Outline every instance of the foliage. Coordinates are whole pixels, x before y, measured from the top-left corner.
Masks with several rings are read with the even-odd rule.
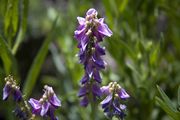
[[[158,97],[156,97],[157,104],[161,105],[160,106],[172,119],[177,120],[180,118],[180,113],[172,103],[173,103],[163,91],[160,87],[159,89],[159,86],[157,86],[159,94],[160,94],[163,99],[163,100]],[[180,86],[178,89],[178,96],[177,94],[178,98],[178,103],[179,101],[180,93],[179,95],[180,91]]]

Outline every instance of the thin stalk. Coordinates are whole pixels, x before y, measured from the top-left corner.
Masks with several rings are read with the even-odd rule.
[[[92,101],[91,104],[91,114],[92,120],[96,120],[96,106],[95,102]]]

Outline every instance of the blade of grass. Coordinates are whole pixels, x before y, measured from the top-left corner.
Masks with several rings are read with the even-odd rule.
[[[45,59],[48,52],[48,49],[50,44],[53,39],[53,32],[54,34],[53,30],[55,29],[58,17],[57,16],[53,23],[52,28],[50,33],[45,40],[37,55],[33,62],[31,67],[28,73],[28,75],[25,82],[23,90],[24,94],[25,92],[25,97],[27,97],[28,98],[31,93],[36,82],[38,76],[40,72],[40,70]]]
[[[158,91],[161,96],[165,102],[165,104],[166,102],[169,107],[170,108],[174,111],[177,111],[175,107],[174,106],[171,101],[161,88],[158,86],[157,87]]]
[[[18,68],[17,70],[17,64],[15,59],[11,52],[11,51],[8,46],[4,39],[3,40],[2,36],[0,36],[0,56],[3,62],[4,68],[7,75],[10,74],[14,74],[16,77],[18,72],[17,73]]]
[[[8,42],[9,47],[11,48],[12,46],[13,41],[13,37],[15,36],[18,29],[18,25],[19,17],[18,19],[19,13],[18,7],[19,3],[19,0],[8,0],[7,4],[6,9],[4,20],[4,32]]]
[[[17,50],[19,47],[19,46],[23,39],[26,31],[27,21],[28,12],[28,8],[29,0],[23,0],[22,3],[22,11],[21,9],[22,13],[21,16],[22,16],[21,21],[20,25],[21,24],[17,37],[16,41],[13,47],[12,52],[14,55],[16,54]]]
[[[173,111],[173,109],[168,106],[167,103],[163,102],[159,97],[155,97],[156,101],[156,102],[168,115],[172,118],[174,119],[172,120],[179,120],[180,116],[180,114],[177,112]]]

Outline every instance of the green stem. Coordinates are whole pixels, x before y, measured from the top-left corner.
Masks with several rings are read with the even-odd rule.
[[[92,101],[91,104],[91,117],[92,119],[90,120],[95,120],[96,118],[96,106],[95,102]]]

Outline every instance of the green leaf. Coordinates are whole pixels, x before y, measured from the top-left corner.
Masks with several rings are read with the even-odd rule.
[[[48,52],[49,45],[53,39],[53,31],[55,28],[57,21],[58,17],[57,16],[52,26],[51,32],[50,33],[46,39],[45,40],[36,57],[33,62],[31,67],[28,73],[28,76],[27,76],[23,90],[24,94],[25,92],[25,97],[27,97],[28,98],[31,93],[36,82],[37,78],[39,74],[43,63],[45,59]]]
[[[128,4],[128,0],[123,0],[119,7],[119,11],[122,13]]]
[[[18,33],[17,38],[13,47],[12,52],[14,54],[16,54],[17,50],[19,47],[19,46],[23,39],[25,35],[27,25],[27,21],[28,11],[29,0],[23,0],[22,3],[22,14],[20,14],[22,17],[21,16],[22,20],[20,24],[20,28]]]
[[[168,115],[175,120],[179,120],[180,116],[180,114],[179,113],[172,110],[167,104],[168,103],[163,102],[159,97],[155,97],[156,101],[156,102]]]
[[[27,25],[28,12],[29,4],[29,0],[23,0],[23,7],[22,20],[22,25],[23,33],[25,33]]]
[[[17,32],[18,22],[18,13],[19,15],[18,10],[18,5],[19,1],[17,0],[13,0],[12,4],[13,2],[13,5],[11,10],[12,14],[11,18],[12,26],[14,34]]]
[[[157,87],[158,91],[161,96],[163,100],[162,100],[158,97],[154,98],[156,99],[156,102],[168,115],[175,120],[179,120],[180,116],[180,111],[179,113],[175,107],[174,107],[172,103],[168,97],[158,85]]]
[[[0,36],[0,56],[3,62],[4,68],[7,75],[10,74],[18,75],[17,74],[17,65],[16,61],[9,48],[7,44],[4,39]]]
[[[158,91],[161,96],[165,102],[168,106],[170,108],[174,111],[178,111],[176,109],[168,97],[158,85],[157,87]]]
[[[5,36],[6,36],[9,43],[10,48],[12,44],[12,40],[13,38],[16,34],[18,26],[18,22],[19,18],[18,19],[19,13],[19,0],[8,0],[8,4],[6,6],[6,10],[4,20],[4,30]]]
[[[159,47],[159,45],[157,45],[154,49],[150,55],[150,64],[153,65],[157,62],[155,61],[158,61]]]

